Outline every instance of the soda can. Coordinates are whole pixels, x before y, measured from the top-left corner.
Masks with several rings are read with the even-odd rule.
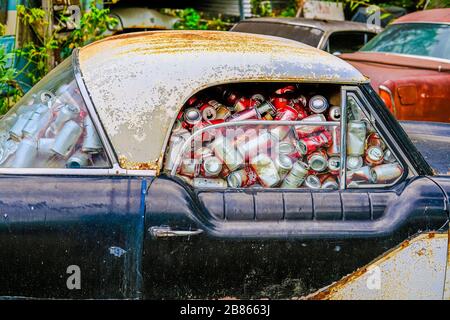
[[[25,138],[19,144],[16,151],[14,159],[11,166],[13,168],[32,168],[34,164],[35,160],[37,156],[37,142],[31,139]]]
[[[386,149],[384,152],[384,157],[383,157],[385,162],[388,163],[395,163],[397,161],[394,155],[391,151],[390,149]]]
[[[300,156],[300,154],[297,150],[295,144],[289,141],[280,141],[278,145],[278,153],[281,154],[289,156],[292,159],[298,159]]]
[[[287,85],[287,86],[280,88],[275,91],[275,94],[280,95],[288,94],[291,93],[295,92],[296,88],[294,85]]]
[[[270,101],[272,104],[277,110],[280,109],[287,107],[289,107],[291,103],[289,102],[291,101],[286,98],[280,97],[274,97],[270,99]]]
[[[340,121],[341,117],[341,110],[340,106],[331,106],[328,112],[328,117],[330,120],[331,121]]]
[[[81,127],[73,120],[68,120],[55,138],[55,141],[53,146],[51,149],[53,152],[65,158],[71,151],[79,139],[83,131]]]
[[[227,187],[227,183],[224,179],[218,178],[194,178],[193,181],[193,186],[196,188],[225,188]]]
[[[18,141],[23,137],[23,130],[28,121],[33,113],[33,111],[29,111],[19,115],[16,121],[9,131],[10,137],[15,140]]]
[[[66,165],[67,168],[81,168],[86,167],[90,165],[90,161],[91,159],[89,154],[82,152],[76,152],[67,160]]]
[[[224,101],[230,105],[236,105],[234,104],[238,101],[239,97],[237,93],[232,91],[226,90],[225,91],[224,89],[223,94]]]
[[[204,159],[210,157],[211,157],[215,154],[214,153],[209,147],[201,147],[194,151],[194,158],[199,160]]]
[[[328,175],[322,182],[321,188],[324,189],[331,189],[335,190],[339,189],[339,186],[337,181],[335,177],[331,175]]]
[[[280,181],[280,177],[278,171],[274,162],[268,155],[261,153],[256,156],[252,159],[250,163],[252,168],[258,176],[258,179],[262,186],[268,188],[276,186]]]
[[[365,148],[366,130],[366,124],[361,121],[351,121],[348,123],[347,140],[347,154],[353,156],[360,156],[364,155]]]
[[[293,127],[284,125],[285,126],[278,126],[274,128],[271,128],[270,131],[271,135],[277,139],[279,141],[281,141],[285,139],[292,131],[292,128]]]
[[[281,188],[298,188],[303,183],[305,178],[308,173],[309,169],[307,164],[303,162],[299,161],[295,161],[297,162],[294,162],[292,168],[288,174],[286,176],[283,181],[281,185]]]
[[[239,170],[230,173],[227,177],[227,182],[229,187],[236,188],[243,188],[251,186],[256,184],[258,178],[256,174],[250,166],[245,166],[245,167]]]
[[[386,145],[377,133],[373,132],[368,135],[366,141],[366,148],[370,147],[371,146],[375,146],[380,147],[383,151],[386,147]]]
[[[286,107],[278,108],[277,111],[275,118],[275,120],[288,121],[292,121],[297,119],[298,117],[298,112],[295,108],[287,106]]]
[[[373,183],[373,178],[371,173],[371,169],[369,166],[365,166],[354,170],[351,170],[347,172],[347,183],[349,184],[353,182],[356,183]]]
[[[78,106],[69,104],[66,104],[62,105],[57,113],[55,120],[52,123],[49,130],[51,131],[51,136],[55,136],[63,126],[66,121],[70,120],[74,120],[78,117],[80,113],[80,109]],[[49,136],[48,134],[47,137]]]
[[[275,158],[275,164],[277,168],[280,178],[283,179],[291,170],[293,166],[293,162],[291,158],[287,155],[279,154],[279,156]]]
[[[38,155],[40,156],[49,157],[54,154],[53,153],[51,150],[52,146],[53,147],[55,140],[54,138],[40,138],[37,142]]]
[[[258,105],[262,103],[266,100],[264,96],[261,94],[255,94],[253,96],[252,94],[251,100],[253,101],[253,105],[254,107],[257,103]]]
[[[94,125],[91,118],[87,115],[84,119],[84,126],[85,132],[84,139],[82,145],[82,151],[84,152],[93,154],[102,152],[103,146],[99,136],[98,135]]]
[[[222,164],[222,170],[219,175],[220,176],[224,178],[227,178],[231,172],[225,164]]]
[[[252,98],[242,97],[235,102],[234,107],[234,111],[237,112],[241,112],[250,108],[253,106],[251,99]]]
[[[364,164],[363,158],[360,156],[348,156],[347,159],[347,169],[351,170],[355,170],[361,168]]]
[[[234,113],[232,116],[228,117],[226,121],[229,122],[233,122],[246,120],[255,119],[259,119],[260,117],[259,113],[257,112],[256,108],[252,108],[240,112]]]
[[[307,161],[309,166],[311,170],[313,170],[317,172],[321,172],[328,168],[328,158],[326,152],[322,149],[312,153],[307,157]]]
[[[325,130],[325,126],[313,126],[305,124],[306,125],[303,125],[295,126],[295,131],[298,139],[300,139],[308,136],[314,133],[319,132]],[[316,114],[307,117],[302,120],[302,122],[325,122],[326,120],[324,115],[322,114]]]
[[[192,178],[199,176],[200,172],[200,167],[198,161],[195,159],[189,158],[185,158],[181,160],[181,164],[179,168],[179,173],[184,176],[186,176]]]
[[[192,107],[185,109],[184,115],[183,117],[186,124],[191,127],[198,123],[202,121],[202,116],[201,112],[197,109],[193,107]]]
[[[47,106],[41,105],[43,106],[39,107],[34,111],[29,120],[23,129],[23,136],[32,138],[37,139],[47,128],[53,116],[51,111]]]
[[[400,177],[403,173],[403,168],[397,163],[391,163],[389,164],[384,164],[376,166],[371,169],[371,174],[372,180],[376,183],[389,183],[394,181]]]
[[[262,118],[265,114],[269,114],[273,117],[275,116],[277,111],[276,109],[270,102],[266,101],[256,106],[255,108],[257,112],[258,116],[258,118]]]
[[[328,155],[331,156],[339,156],[341,152],[341,148],[340,141],[341,130],[340,127],[336,126],[335,127],[331,127],[330,132],[331,130],[331,142],[329,147],[327,150]]]
[[[331,173],[337,175],[335,174],[339,174],[340,166],[340,157],[335,156],[328,158],[328,168],[330,172]]]
[[[214,156],[211,156],[204,159],[203,159],[201,168],[202,174],[206,177],[217,177],[220,173],[222,170],[222,163],[218,158]]]
[[[314,95],[316,96],[312,96],[309,100],[308,105],[309,108],[313,113],[320,114],[324,112],[328,109],[328,103],[327,99],[323,96],[319,95]]]
[[[311,189],[320,189],[321,187],[321,183],[320,178],[316,175],[308,175],[305,179],[305,183],[304,181],[305,186]]]
[[[296,145],[297,149],[301,156],[302,155],[306,155],[311,153],[315,151],[320,148],[327,146],[331,141],[332,138],[330,133],[327,131],[323,131],[319,133],[319,134],[298,140]]]
[[[240,139],[237,140],[235,144],[236,147],[239,151],[241,155],[243,155],[245,160],[250,159],[260,153],[267,153],[272,147],[276,145],[276,138],[266,131],[261,134],[253,135],[248,141],[244,142]],[[245,135],[241,138],[244,139]]]
[[[244,165],[244,158],[240,152],[235,147],[231,141],[227,138],[223,136],[217,136],[210,146],[213,151],[218,158],[227,166],[230,171],[234,171],[243,167]]]
[[[172,128],[172,134],[176,134],[177,133],[184,129],[182,125],[182,121],[181,121],[178,119],[176,119]]]
[[[216,119],[217,115],[217,112],[215,108],[207,103],[205,103],[199,109],[202,115],[202,119],[205,121],[208,121]]]
[[[365,158],[366,162],[367,163],[372,166],[378,165],[383,163],[384,155],[383,149],[381,147],[377,146],[371,146],[366,150],[366,154]]]
[[[301,109],[306,108],[307,104],[307,100],[305,96],[303,95],[299,95],[298,97],[291,99],[291,103],[294,105],[298,105],[296,106],[303,108]]]
[[[175,164],[176,159],[177,155],[183,150],[181,150],[184,144],[190,136],[191,135],[189,131],[183,128],[183,129],[179,131],[175,134],[173,133],[170,138],[168,150],[165,156],[164,167],[166,170],[171,171],[173,168]]]

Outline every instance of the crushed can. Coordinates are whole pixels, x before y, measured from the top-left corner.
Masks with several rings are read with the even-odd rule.
[[[244,158],[240,152],[236,148],[230,139],[223,136],[219,136],[211,143],[210,147],[214,152],[217,157],[226,165],[229,170],[234,171],[243,167],[245,162]]]
[[[268,188],[276,186],[280,181],[280,177],[278,171],[274,162],[268,155],[264,154],[259,154],[252,159],[251,160],[250,165],[257,175],[258,179],[262,186]]]
[[[297,161],[293,163],[292,168],[288,174],[286,176],[283,181],[281,185],[281,188],[297,188],[302,185],[303,182],[309,171],[308,165],[306,163],[299,161]]]
[[[300,139],[308,136],[314,133],[315,133],[326,130],[324,126],[313,126],[305,124],[306,125],[303,125],[295,126],[295,131],[298,139]],[[325,122],[326,120],[324,115],[322,114],[315,114],[317,115],[312,115],[307,117],[300,121],[307,123],[308,122]]]
[[[297,141],[297,145],[296,145],[298,152],[302,155],[306,155],[311,153],[315,151],[320,148],[328,146],[330,143],[332,138],[330,133],[327,131],[323,131],[307,138],[303,138]]]
[[[348,123],[347,134],[347,154],[353,156],[360,156],[364,155],[365,150],[366,128],[366,124],[361,121],[351,121]]]
[[[51,150],[55,153],[65,158],[70,153],[82,134],[82,128],[74,120],[68,120],[55,138],[55,141]]]

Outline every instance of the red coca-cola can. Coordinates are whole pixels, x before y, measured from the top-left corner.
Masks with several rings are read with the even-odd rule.
[[[275,117],[275,120],[288,121],[292,121],[297,119],[298,117],[298,111],[294,108],[287,106],[280,108],[277,109],[277,113]]]
[[[326,146],[330,143],[332,138],[330,133],[329,132],[325,130],[315,135],[305,138],[300,139],[297,143],[297,148],[298,152],[302,155],[306,155],[311,153],[322,147]]]
[[[309,122],[325,122],[326,120],[323,114],[317,114],[306,117],[302,121],[306,123],[303,125],[295,126],[295,131],[298,139],[300,139],[308,136],[315,133],[320,132],[325,130],[325,126],[313,126],[306,124]]]
[[[379,165],[383,163],[384,158],[384,154],[383,149],[379,146],[371,146],[366,149],[365,159],[366,163],[372,166]]]
[[[290,94],[294,92],[295,92],[296,88],[294,85],[287,85],[287,86],[280,88],[275,91],[275,94],[278,95]]]
[[[242,97],[238,99],[234,105],[234,111],[237,112],[241,112],[248,109],[252,108],[255,102],[250,98],[244,97]]]
[[[270,101],[272,104],[277,110],[282,108],[289,107],[291,104],[290,100],[286,99],[288,98],[280,97],[274,97],[270,99]]]
[[[227,90],[225,90],[224,89],[223,94],[224,101],[230,105],[235,105],[237,101],[238,101],[240,97],[236,92]]]
[[[372,146],[376,146],[381,148],[383,150],[386,148],[385,144],[378,134],[374,132],[368,135],[366,139],[366,148],[368,148]]]
[[[307,104],[307,98],[303,95],[299,95],[298,97],[291,99],[291,103],[294,104],[295,104],[303,108],[306,108]]]

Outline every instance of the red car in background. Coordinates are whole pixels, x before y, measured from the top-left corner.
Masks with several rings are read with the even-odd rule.
[[[396,118],[402,120],[412,120],[450,122],[450,9],[433,9],[435,10],[419,11],[399,18],[357,52],[349,54],[343,54],[339,56],[353,65],[369,78],[373,87],[379,94]]]

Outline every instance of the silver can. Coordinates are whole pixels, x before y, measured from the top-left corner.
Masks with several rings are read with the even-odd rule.
[[[218,158],[227,166],[230,171],[234,171],[243,167],[245,163],[244,158],[240,152],[233,144],[229,139],[223,136],[217,136],[210,146],[213,151]]]
[[[335,190],[339,189],[339,186],[337,181],[335,177],[331,176],[330,176],[324,180],[321,186],[322,189],[331,189]]]
[[[193,107],[189,108],[187,108],[184,113],[184,120],[187,124],[192,125],[194,125],[202,121],[202,115],[199,110]]]
[[[268,155],[264,154],[259,154],[251,160],[251,166],[257,175],[261,184],[265,187],[269,188],[277,185],[280,181],[280,177],[278,171],[274,162]]]
[[[339,106],[331,106],[328,112],[329,119],[332,121],[339,121],[341,118],[341,107]]]
[[[351,121],[348,123],[347,140],[347,154],[353,156],[360,156],[364,155],[365,148],[366,130],[366,124],[361,121]]]
[[[387,163],[395,163],[397,161],[394,155],[391,150],[387,149],[386,149],[384,153],[384,161]]]
[[[333,156],[335,157],[330,157],[328,160],[328,168],[330,172],[334,173],[338,173],[340,169],[340,157],[339,157]]]
[[[312,153],[308,156],[308,164],[310,168],[311,169],[317,172],[321,172],[325,170],[328,166],[328,159],[326,154],[324,151],[320,150]]]
[[[247,187],[254,186],[258,179],[257,175],[256,174],[251,167],[248,166],[244,167],[245,168],[230,173],[227,177],[228,186],[234,188],[243,188]]]
[[[310,110],[314,113],[319,114],[325,112],[328,108],[329,105],[327,99],[323,96],[319,95],[315,95],[309,99],[308,106]]]
[[[350,184],[351,182],[358,183],[373,183],[373,180],[371,172],[371,167],[367,166],[365,166],[355,170],[351,170],[347,172],[347,183]]]
[[[48,157],[49,157],[54,154],[51,149],[53,147],[55,140],[54,138],[40,138],[37,143],[38,153],[39,156]]]
[[[52,123],[49,130],[51,135],[53,136],[57,134],[59,132],[66,122],[70,120],[74,120],[78,117],[80,113],[80,109],[78,106],[69,104],[65,104],[60,107],[55,119]],[[88,116],[85,118],[89,118]]]
[[[87,115],[84,120],[84,126],[85,132],[84,139],[82,145],[82,151],[87,153],[96,154],[94,153],[99,153],[103,150],[103,146],[99,136],[98,135],[94,125],[91,118]]]
[[[403,168],[397,163],[391,163],[389,164],[384,164],[376,166],[371,169],[371,174],[372,180],[376,183],[389,183],[394,181],[400,177],[403,173]]]
[[[351,170],[355,170],[361,168],[364,164],[363,158],[360,156],[348,156],[347,159],[347,169]]]
[[[299,161],[296,161],[293,165],[292,169],[291,170],[284,179],[281,185],[281,188],[298,188],[303,183],[305,178],[308,173],[309,169],[307,164],[303,162]]]
[[[19,144],[13,161],[11,167],[14,168],[32,168],[35,162],[37,155],[37,142],[31,139],[23,139]]]
[[[213,106],[209,105],[201,109],[201,112],[203,120],[208,121],[216,119],[217,115],[217,111],[216,110]]]
[[[55,138],[54,144],[51,150],[55,153],[63,157],[67,157],[79,139],[83,131],[81,127],[74,120],[68,120]]]
[[[319,177],[315,175],[308,175],[305,179],[305,186],[311,189],[320,189],[321,187],[321,182]]]
[[[181,161],[181,164],[179,168],[179,173],[182,175],[193,178],[199,176],[200,171],[200,167],[198,161],[195,159],[190,159],[186,158]]]
[[[277,111],[275,107],[269,101],[265,101],[255,107],[256,110],[258,115],[258,118],[262,118],[266,113],[272,116],[272,117],[275,116],[275,115]]]
[[[264,131],[263,133],[256,135],[250,136],[248,140],[245,141],[246,137],[244,134],[241,139],[238,138],[235,144],[240,153],[244,156],[245,159],[250,159],[260,153],[267,153],[272,147],[276,145],[277,141],[275,137],[271,135],[271,133]],[[245,142],[241,140],[242,138]]]
[[[9,131],[11,138],[17,141],[19,141],[23,136],[23,130],[28,121],[33,113],[33,111],[28,111],[18,116],[16,121]]]
[[[70,157],[66,163],[66,167],[69,168],[81,168],[89,166],[91,157],[89,154],[82,152],[76,152]]]
[[[292,159],[288,156],[283,154],[279,154],[279,155],[275,160],[275,164],[277,168],[279,176],[282,180],[292,169],[293,165]]]
[[[196,188],[225,188],[228,186],[226,181],[224,179],[218,178],[194,178],[193,181],[193,186]]]
[[[220,173],[222,170],[223,166],[221,160],[214,156],[212,156],[204,159],[203,160],[202,167],[205,177],[217,177]]]
[[[42,105],[36,109],[31,116],[29,120],[23,129],[23,136],[37,139],[41,132],[45,131],[50,123],[52,118],[52,114],[51,110],[47,107]]]

